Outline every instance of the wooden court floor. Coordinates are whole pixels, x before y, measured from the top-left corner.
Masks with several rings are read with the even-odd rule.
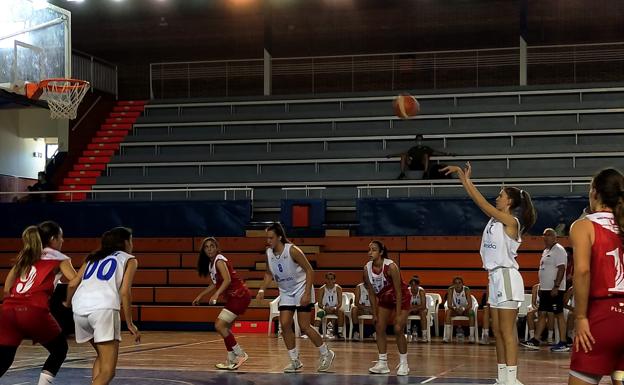
[[[112,384],[142,385],[146,384],[167,385],[271,385],[275,384],[314,385],[351,384],[355,385],[418,384],[422,383],[443,384],[493,384],[495,376],[495,354],[494,345],[484,346],[467,344],[442,344],[437,337],[430,343],[410,343],[408,351],[411,372],[409,377],[397,377],[394,369],[390,375],[370,375],[367,370],[378,357],[374,341],[356,342],[328,341],[329,347],[335,351],[336,357],[330,373],[316,374],[318,351],[309,340],[299,338],[297,342],[304,367],[303,373],[285,375],[281,371],[288,362],[286,350],[281,339],[257,334],[238,334],[237,339],[251,358],[237,371],[227,372],[215,370],[214,364],[225,360],[225,349],[221,338],[215,333],[193,332],[144,332],[141,345],[134,345],[125,332],[121,347],[117,375]],[[540,352],[528,351],[520,348],[519,378],[526,385],[566,384],[570,353],[552,353],[545,348]],[[21,385],[36,384],[41,366],[45,360],[46,352],[41,346],[24,343],[19,350],[12,368],[0,381],[2,385]],[[94,353],[89,344],[79,345],[70,340],[70,350],[66,361],[57,377],[56,383],[65,385],[88,384]],[[392,338],[389,345],[389,365],[392,370],[398,363],[398,354]],[[609,383],[605,378],[602,383]]]

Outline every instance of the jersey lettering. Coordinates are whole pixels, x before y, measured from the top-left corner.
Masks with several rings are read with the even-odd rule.
[[[15,289],[18,294],[23,294],[29,291],[32,287],[35,281],[37,273],[35,266],[31,266],[31,268],[28,273],[29,274],[24,274],[20,277]]]

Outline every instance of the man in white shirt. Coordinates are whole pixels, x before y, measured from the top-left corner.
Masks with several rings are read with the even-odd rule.
[[[548,228],[543,231],[543,237],[545,246],[540,263],[539,274],[539,317],[535,332],[535,337],[521,345],[531,349],[538,350],[539,348],[541,335],[546,325],[548,313],[553,313],[558,322],[560,341],[550,349],[554,352],[566,352],[570,350],[565,341],[566,331],[566,324],[563,311],[563,298],[566,291],[566,284],[565,277],[567,262],[567,253],[564,248],[557,241],[557,235],[554,229]]]

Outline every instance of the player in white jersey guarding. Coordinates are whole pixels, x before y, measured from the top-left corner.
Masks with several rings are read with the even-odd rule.
[[[441,170],[447,175],[456,173],[468,194],[476,204],[490,219],[483,232],[480,251],[484,267],[488,272],[489,281],[488,288],[493,331],[496,337],[496,347],[498,366],[497,384],[513,385],[520,384],[517,378],[518,345],[516,327],[516,321],[519,305],[524,299],[524,283],[516,260],[517,252],[522,240],[521,236],[535,223],[536,215],[530,196],[527,192],[514,187],[504,187],[496,199],[496,206],[492,206],[471,182],[471,166],[469,161],[464,169],[456,166],[448,166]]]
[[[91,342],[97,352],[97,356],[93,365],[92,385],[105,385],[110,383],[115,374],[119,348],[120,334],[120,308],[123,307],[125,319],[128,329],[134,337],[136,342],[140,342],[140,334],[132,319],[131,287],[138,264],[135,257],[131,254],[133,246],[132,241],[132,230],[122,227],[116,227],[104,233],[102,237],[100,249],[89,255],[80,270],[77,278],[70,283],[69,294],[70,298],[74,287],[78,285],[71,302],[73,307],[75,327],[75,335],[77,343]]]
[[[326,283],[319,289],[319,296],[321,300],[319,303],[319,308],[323,309],[326,315],[332,314],[338,316],[338,337],[339,339],[343,338],[344,315],[344,311],[342,308],[342,295],[343,291],[340,285],[336,284],[336,278],[335,273],[331,272],[325,273],[325,279]],[[316,323],[317,329],[321,323],[321,319],[317,317]]]
[[[469,317],[470,332],[469,337],[469,343],[475,343],[475,333],[474,320],[475,314],[473,310],[473,306],[470,288],[464,285],[463,277],[456,276],[453,280],[453,285],[448,288],[447,297],[447,302],[448,306],[445,315],[445,325],[443,338],[443,342],[448,343],[452,337],[452,329],[451,318],[455,316],[464,316]]]
[[[304,253],[287,239],[284,229],[280,223],[274,223],[266,229],[268,245],[267,251],[268,269],[257,295],[258,300],[264,300],[264,290],[273,279],[277,282],[280,294],[279,299],[280,322],[284,340],[291,362],[283,371],[287,373],[299,372],[302,366],[296,346],[293,325],[294,313],[297,312],[300,329],[320,351],[319,365],[317,369],[320,373],[328,371],[336,354],[323,342],[321,335],[311,325],[311,313],[314,308],[314,272]]]

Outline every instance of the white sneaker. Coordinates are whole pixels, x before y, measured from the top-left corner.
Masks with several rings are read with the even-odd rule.
[[[475,342],[475,338],[474,336],[470,336],[468,342],[472,344],[476,343]]]
[[[420,342],[424,343],[428,343],[429,341],[427,336],[423,336],[420,340]]]
[[[442,342],[445,343],[449,343],[449,339],[448,338],[446,339],[443,338]]]
[[[358,341],[359,341],[360,337],[360,336],[359,332],[355,331],[357,332],[354,332],[353,336],[353,340]]]
[[[249,357],[247,353],[245,352],[244,351],[242,355],[237,355],[233,361],[231,361],[233,365],[232,366],[231,370],[233,370],[238,369],[241,365],[247,361]]]
[[[398,367],[397,374],[399,376],[404,376],[408,375],[410,370],[407,363],[400,363]]]
[[[290,364],[283,369],[284,373],[295,373],[299,371],[303,368],[303,365],[298,358],[294,360],[291,360]]]
[[[387,361],[383,360],[380,360],[376,362],[376,363],[373,367],[369,368],[369,372],[376,374],[386,374],[390,372],[389,368],[388,367]]]
[[[319,360],[319,365],[317,369],[318,372],[325,372],[329,370],[332,364],[335,357],[335,355],[334,351],[328,349],[328,353],[321,356]]]

